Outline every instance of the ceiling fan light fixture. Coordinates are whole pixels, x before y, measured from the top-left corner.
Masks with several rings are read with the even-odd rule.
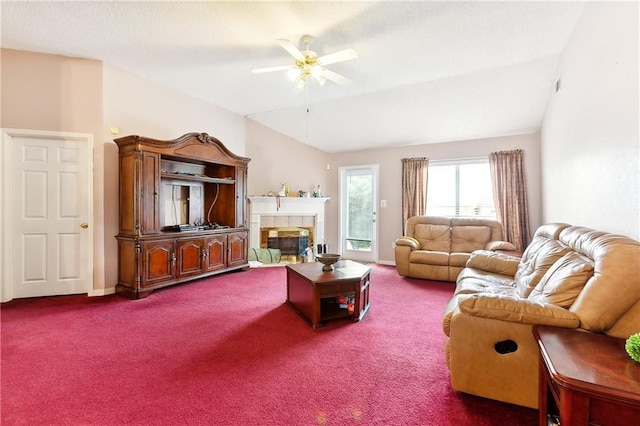
[[[290,68],[287,72],[287,74],[290,80],[294,81],[300,77],[301,75],[301,69],[297,68]]]
[[[262,73],[276,71],[285,70],[290,80],[294,81],[294,86],[299,89],[304,89],[309,82],[313,79],[319,86],[323,86],[328,79],[337,84],[345,86],[351,83],[349,79],[324,67],[327,65],[357,58],[358,54],[354,49],[350,48],[320,56],[314,51],[310,50],[311,36],[305,35],[301,40],[303,47],[301,50],[288,40],[284,39],[277,39],[278,43],[294,58],[294,66],[280,66],[261,68],[252,70],[253,73]]]
[[[316,65],[311,66],[310,70],[310,74],[317,80],[322,76],[323,69],[322,68],[320,65],[314,64]]]
[[[304,74],[302,74],[296,79],[295,84],[296,89],[300,89],[301,90],[305,88],[307,81],[307,76]]]

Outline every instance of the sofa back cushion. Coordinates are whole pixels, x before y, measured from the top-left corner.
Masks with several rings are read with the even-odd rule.
[[[524,252],[514,278],[520,297],[526,298],[536,286],[547,271],[556,261],[571,250],[554,239],[547,238],[546,236],[534,236],[533,240]]]
[[[496,220],[488,219],[482,219],[474,217],[451,217],[451,226],[454,228],[459,227],[480,226],[489,228],[490,234],[487,238],[487,242],[492,241],[499,241],[503,240],[502,227],[501,223]]]
[[[640,242],[621,236],[579,227],[568,227],[560,235],[560,241],[574,250],[593,260],[594,266],[594,274],[588,281],[569,310],[580,318],[580,327],[593,332],[603,332],[619,337],[627,337],[631,334],[640,332],[640,319],[633,307],[640,303]],[[615,333],[609,332],[613,328]]]
[[[451,233],[449,225],[427,224],[422,223],[415,225],[413,237],[420,243],[420,249],[425,250],[446,252],[449,253],[451,244]]]
[[[476,225],[466,225],[462,226],[452,226],[451,231],[451,252],[470,253],[476,250],[484,249],[488,242],[491,241],[491,230],[488,226]]]
[[[570,308],[578,296],[589,279],[593,276],[594,270],[593,262],[588,258],[576,252],[570,251],[555,262],[545,273],[527,298],[540,302],[553,304],[565,308]]]

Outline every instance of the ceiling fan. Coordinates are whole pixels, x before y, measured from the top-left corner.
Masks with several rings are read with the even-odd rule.
[[[287,71],[288,76],[295,81],[295,87],[301,89],[305,88],[309,81],[313,79],[321,86],[328,80],[343,86],[350,84],[351,80],[324,67],[328,65],[357,58],[358,54],[354,49],[349,48],[322,56],[318,56],[316,52],[310,50],[309,47],[312,37],[308,35],[304,35],[301,39],[303,50],[298,49],[291,41],[284,39],[277,39],[277,42],[289,53],[294,57],[295,61],[293,65],[288,65],[260,68],[252,70],[254,74],[278,71]]]

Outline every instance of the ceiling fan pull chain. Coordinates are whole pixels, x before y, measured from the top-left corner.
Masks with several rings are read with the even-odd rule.
[[[306,100],[305,129],[305,138],[308,139],[309,125],[309,115],[310,111],[309,104],[309,85],[306,85],[305,90],[306,88]]]

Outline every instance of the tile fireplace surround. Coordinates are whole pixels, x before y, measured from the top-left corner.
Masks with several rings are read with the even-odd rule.
[[[260,248],[261,227],[309,227],[314,229],[314,244],[325,243],[324,225],[325,221],[325,203],[331,198],[285,197],[269,197],[249,196],[250,225],[249,223],[250,248]]]

